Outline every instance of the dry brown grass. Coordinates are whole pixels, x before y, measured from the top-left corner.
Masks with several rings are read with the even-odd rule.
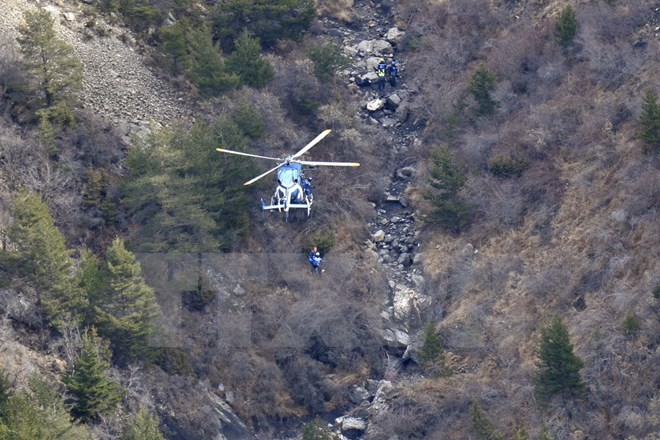
[[[317,13],[322,16],[328,15],[346,23],[350,23],[354,20],[354,15],[352,10],[354,1],[352,0],[316,0],[317,8]]]

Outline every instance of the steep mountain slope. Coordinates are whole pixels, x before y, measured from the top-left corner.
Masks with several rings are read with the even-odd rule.
[[[569,439],[604,438],[654,439],[657,434],[658,286],[660,282],[658,219],[660,184],[657,153],[646,154],[636,138],[643,90],[658,87],[658,6],[652,2],[574,2],[580,28],[575,46],[565,53],[554,43],[553,24],[566,2],[464,0],[460,1],[355,1],[319,18],[309,38],[329,38],[351,59],[336,87],[337,99],[297,126],[279,114],[289,90],[250,91],[238,97],[268,108],[270,126],[280,127],[258,147],[281,149],[302,143],[321,126],[330,126],[338,137],[317,154],[340,154],[352,148],[363,164],[359,178],[345,180],[326,170],[317,171],[321,186],[313,219],[281,223],[274,214],[262,222],[255,207],[245,254],[193,254],[143,262],[148,281],[156,288],[173,332],[166,339],[172,357],[160,367],[135,367],[116,372],[129,392],[129,406],[141,403],[159,412],[167,438],[299,437],[301,425],[318,415],[352,438],[474,438],[478,429],[469,408],[477,402],[496,429],[510,437],[523,426],[532,438]],[[78,3],[56,2],[59,29],[85,64],[84,109],[105,116],[123,137],[143,130],[151,120],[161,124],[204,116],[184,85],[177,90],[146,66],[150,48],[138,45],[128,31],[97,20],[93,27],[107,33],[84,38],[90,31]],[[35,310],[29,299],[10,289],[2,291],[4,309],[2,366],[9,366],[21,384],[36,369],[56,378],[66,369],[67,340],[48,337],[26,326]],[[583,367],[587,393],[580,399],[556,399],[543,407],[534,392],[539,329],[554,316],[562,317]],[[471,226],[456,234],[429,223],[431,209],[423,196],[429,189],[430,149],[447,143],[468,180],[460,195],[472,209]],[[361,80],[386,44],[375,50],[394,26],[406,34],[391,46],[402,67],[402,83],[382,94]],[[277,84],[298,91],[308,86],[301,47],[279,46],[271,57],[278,71]],[[475,117],[468,84],[482,62],[495,74],[497,111],[489,117]],[[424,324],[430,324],[441,338],[450,375],[435,377],[421,367]],[[317,242],[333,243],[326,257],[327,271],[321,279],[309,276],[301,250]],[[29,2],[12,1],[0,18],[1,33],[12,34]],[[502,176],[492,171],[501,158],[524,162],[522,173]],[[72,192],[70,206],[79,204],[81,180],[50,196],[52,200]],[[71,235],[84,245],[93,233],[78,227]],[[229,103],[215,102],[204,110],[221,113]],[[100,439],[114,429],[111,423],[96,430]],[[10,168],[4,152],[3,181]],[[55,214],[64,223],[66,208]],[[6,184],[1,199],[9,205]]]

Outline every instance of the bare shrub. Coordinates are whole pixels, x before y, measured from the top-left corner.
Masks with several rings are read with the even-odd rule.
[[[292,119],[302,122],[316,114],[319,107],[329,101],[329,87],[321,85],[314,75],[312,63],[301,55],[285,63],[274,59],[275,76],[269,88],[274,94],[279,95],[285,110]]]
[[[19,67],[19,58],[16,45],[16,41],[11,35],[0,35],[0,100],[2,100],[4,105],[4,113],[11,107],[11,100],[5,103],[5,99],[12,94],[11,91],[16,88],[17,84],[21,82],[23,73]]]
[[[76,178],[69,169],[56,162],[50,161],[49,152],[35,140],[25,136],[21,136],[11,129],[0,127],[0,169],[6,177],[0,185],[4,186],[5,191],[12,192],[24,187],[39,194],[49,205],[53,217],[57,219],[60,227],[64,227],[63,233],[70,236],[70,230],[63,226],[75,220],[76,213],[80,198]]]
[[[532,94],[536,87],[536,73],[543,61],[550,32],[549,28],[542,23],[537,25],[525,24],[499,39],[494,47],[488,55],[488,63],[497,77],[510,80],[513,92],[517,94]]]
[[[488,175],[482,175],[469,178],[467,184],[470,204],[474,207],[476,215],[480,222],[480,232],[485,237],[498,231],[514,228],[520,225],[523,219],[524,206],[520,184],[514,180],[503,181]]]
[[[639,2],[628,4],[623,4],[612,6],[598,2],[583,5],[575,11],[580,25],[580,32],[582,37],[585,42],[585,49],[591,44],[598,41],[608,44],[618,41],[626,41],[639,29],[647,23],[650,12],[650,7],[643,2]]]
[[[470,424],[469,417],[470,393],[466,391],[466,381],[475,379],[474,377],[466,378],[453,376],[449,379],[437,380],[424,380],[405,383],[397,398],[393,400],[388,408],[380,413],[373,419],[366,437],[368,439],[379,439],[391,436],[397,436],[401,438],[414,438],[418,436],[422,438],[435,439],[447,438],[448,434],[453,438],[469,438],[469,430]],[[478,389],[478,384],[473,387]]]
[[[306,142],[312,139],[315,134],[310,131],[296,129],[286,116],[279,98],[270,91],[262,89],[242,88],[234,93],[231,100],[223,100],[218,112],[237,116],[240,109],[251,109],[263,123],[263,136],[251,140],[257,154],[291,154],[295,152],[295,147],[301,148]],[[232,150],[233,146],[224,146],[224,147]]]
[[[354,0],[319,0],[317,3],[317,12],[321,15],[329,15],[344,22],[349,23],[353,21],[353,13],[352,11]]]
[[[102,167],[110,167],[117,164],[124,155],[128,146],[116,127],[112,124],[88,113],[79,112],[77,117],[78,123],[74,130],[66,134],[61,143],[60,154],[74,161],[83,165],[97,168]]]

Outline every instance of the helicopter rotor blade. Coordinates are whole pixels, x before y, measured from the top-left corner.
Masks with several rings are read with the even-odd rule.
[[[349,167],[357,167],[361,165],[359,163],[341,162],[330,162],[308,161],[299,161],[297,160],[293,162],[299,163],[303,165],[316,166],[333,166],[344,167],[342,166]]]
[[[331,132],[331,129],[327,129],[321,133],[298,152],[291,156],[292,159],[294,159],[301,156],[302,155],[319,142]]]
[[[285,164],[286,163],[281,163],[275,167],[256,177],[244,183],[244,187],[251,184],[262,178],[281,167],[281,166]]]
[[[236,151],[219,148],[216,148],[217,151],[227,153],[239,155],[243,156],[259,158],[266,159],[270,160],[283,161],[284,159],[265,156],[258,155],[247,153]]]

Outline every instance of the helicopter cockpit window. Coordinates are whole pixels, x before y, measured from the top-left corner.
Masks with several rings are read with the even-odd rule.
[[[300,171],[294,168],[285,167],[280,168],[278,174],[278,178],[282,185],[286,187],[290,187],[294,184],[294,180],[296,179],[300,180]]]

